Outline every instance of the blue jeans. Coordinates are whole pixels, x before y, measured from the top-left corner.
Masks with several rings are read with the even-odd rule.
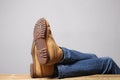
[[[61,47],[63,51],[64,55],[61,61],[57,64],[56,65],[56,69],[55,69],[57,73],[57,77],[60,78],[73,77],[78,76],[82,76],[96,74],[120,74],[120,69],[117,65],[111,58],[107,57],[99,58],[94,54],[82,53],[74,50],[70,50],[66,48],[62,47]]]

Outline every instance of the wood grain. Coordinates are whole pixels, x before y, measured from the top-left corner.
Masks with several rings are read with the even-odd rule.
[[[31,78],[29,74],[0,74],[0,80],[59,80],[56,78]],[[120,80],[120,75],[91,75],[89,76],[76,77],[66,78],[60,80]]]

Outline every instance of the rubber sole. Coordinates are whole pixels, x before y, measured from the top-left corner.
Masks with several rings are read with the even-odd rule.
[[[34,30],[34,40],[37,50],[37,57],[40,64],[46,64],[49,60],[49,54],[46,41],[47,30],[47,26],[46,21],[44,18],[41,18],[40,21],[39,19],[35,25]]]

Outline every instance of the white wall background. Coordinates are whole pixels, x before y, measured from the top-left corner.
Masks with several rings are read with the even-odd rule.
[[[57,43],[61,46],[68,47],[66,48],[74,49],[79,51],[86,52],[94,53],[99,56],[109,56],[113,58],[120,67],[120,13],[120,0],[0,0],[0,73],[29,73],[29,66],[32,61],[32,58],[30,53],[31,51],[31,47],[33,36],[33,28],[35,23],[39,18],[44,17],[50,22],[51,28],[53,32],[54,37]]]

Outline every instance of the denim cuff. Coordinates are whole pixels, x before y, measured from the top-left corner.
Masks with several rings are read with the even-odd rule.
[[[59,65],[57,66],[58,70],[58,74],[57,78],[62,79],[60,78],[64,78],[63,77],[62,73],[63,75],[62,69],[62,65]]]

